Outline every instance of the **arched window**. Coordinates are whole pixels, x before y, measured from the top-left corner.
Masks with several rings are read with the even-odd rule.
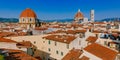
[[[24,17],[23,20],[24,22]]]
[[[32,21],[31,17],[30,19],[30,23]]]

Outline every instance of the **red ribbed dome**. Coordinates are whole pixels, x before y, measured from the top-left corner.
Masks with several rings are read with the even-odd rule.
[[[83,19],[84,17],[82,13],[81,13],[79,9],[77,13],[75,16],[75,18],[79,18]]]
[[[20,17],[32,17],[37,18],[37,17],[34,11],[29,8],[25,9],[21,14]]]

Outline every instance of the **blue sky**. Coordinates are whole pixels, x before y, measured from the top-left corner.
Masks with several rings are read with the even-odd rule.
[[[93,9],[95,10],[95,18],[96,20],[101,19],[112,17],[120,17],[120,0],[0,0],[0,17],[11,18],[19,18],[20,13],[27,8],[32,8],[30,9],[34,10],[37,15],[38,18],[43,20],[48,19],[59,19],[74,18],[75,13],[78,11],[79,8],[81,11],[84,15],[84,16],[89,18],[90,14],[90,10]]]

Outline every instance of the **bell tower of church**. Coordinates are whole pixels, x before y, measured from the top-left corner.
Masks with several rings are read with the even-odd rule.
[[[94,22],[94,10],[91,10],[90,13],[90,18],[91,22]]]

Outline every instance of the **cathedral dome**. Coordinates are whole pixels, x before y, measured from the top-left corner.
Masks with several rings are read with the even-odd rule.
[[[21,14],[20,17],[32,17],[37,18],[37,17],[34,11],[29,8],[25,9]]]
[[[77,13],[75,16],[75,18],[83,19],[84,17],[84,16],[80,11],[79,9]]]

